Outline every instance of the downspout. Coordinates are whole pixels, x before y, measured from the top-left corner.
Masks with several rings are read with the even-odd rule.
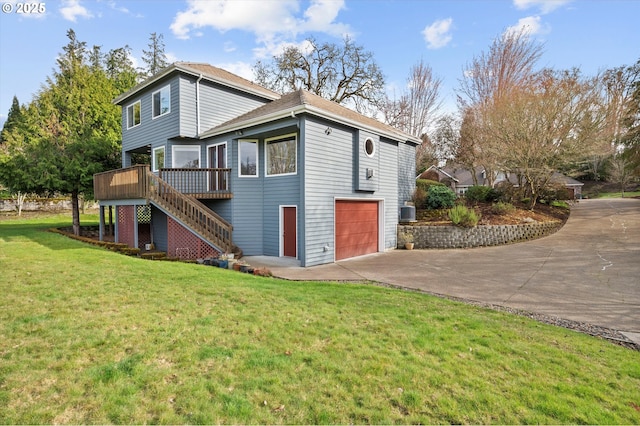
[[[196,136],[200,136],[200,106],[199,102],[200,98],[200,87],[199,82],[203,79],[203,75],[201,74],[200,74],[196,82]]]

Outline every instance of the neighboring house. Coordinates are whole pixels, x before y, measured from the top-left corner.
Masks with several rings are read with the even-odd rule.
[[[431,166],[417,178],[422,179],[426,179],[436,173],[438,177],[438,181],[444,183],[459,195],[463,195],[467,191],[469,187],[476,185],[489,186],[490,182],[484,167],[479,167],[476,171],[476,180],[473,179],[473,173],[469,170],[460,166],[449,166],[443,167]],[[554,172],[552,179],[553,183],[564,185],[567,191],[569,199],[581,198],[581,192],[584,184],[574,179],[564,175],[558,172]],[[517,186],[519,185],[517,177],[514,173],[509,173],[499,172],[495,174],[493,181],[493,186],[508,180],[512,185]]]
[[[104,206],[116,206],[116,240],[141,249],[152,243],[156,248],[176,257],[199,258],[240,249],[244,255],[286,256],[299,259],[302,266],[310,266],[394,248],[400,207],[410,200],[415,186],[415,151],[421,140],[304,90],[281,96],[224,70],[209,65],[183,62],[174,64],[113,101],[122,107],[122,142],[123,168],[94,176],[95,193],[101,204],[101,229],[104,230]],[[133,154],[150,156],[151,166],[131,166]]]

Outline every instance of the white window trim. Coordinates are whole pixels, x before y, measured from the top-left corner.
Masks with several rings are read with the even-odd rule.
[[[164,151],[164,161],[166,164],[166,147],[164,146],[160,146],[162,147],[157,147],[152,150],[152,171],[157,173],[160,169],[165,167],[165,164],[160,165],[156,164],[156,151],[160,151],[160,150]]]
[[[171,111],[171,89],[170,84],[169,84],[153,92],[152,93],[151,99],[152,107],[152,119],[155,119],[161,117],[170,113]],[[155,104],[154,100],[155,94],[161,92],[166,89],[167,89],[169,93],[169,107],[167,111],[163,113],[161,113],[157,115],[155,113]]]
[[[211,144],[206,146],[206,157],[207,163],[206,161],[207,168],[214,168],[211,164],[211,159],[209,154],[210,150],[210,148],[215,147],[222,145],[226,145],[227,147],[225,151],[225,163],[228,167],[229,164],[228,159],[229,152],[228,151],[228,143],[229,142],[225,141],[224,142],[214,143],[216,144]]]
[[[185,151],[190,151],[197,152],[198,154],[198,160],[199,168],[201,168],[202,164],[201,151],[201,147],[198,145],[172,145],[172,168],[182,168],[175,165],[175,153],[176,149],[179,149]]]
[[[277,177],[284,176],[297,175],[298,148],[297,141],[297,133],[291,133],[289,134],[282,135],[275,137],[265,139],[265,153],[264,157],[265,175],[267,177]],[[279,140],[287,139],[293,137],[295,145],[295,152],[296,156],[294,166],[295,164],[295,171],[290,173],[270,174],[268,172],[267,162],[268,160],[268,146],[269,142]]]
[[[258,139],[239,139],[237,144],[238,148],[238,178],[259,178],[259,143]],[[256,151],[256,175],[242,175],[241,170],[241,166],[240,145],[241,142],[246,142],[255,143]]]
[[[372,158],[375,156],[376,152],[376,144],[372,137],[367,137],[363,143],[363,150],[366,156],[370,158]],[[373,148],[373,150],[371,154],[368,153],[367,150],[366,146],[368,141],[371,141]]]
[[[128,105],[125,110],[126,111],[126,115],[127,129],[130,129],[139,126],[142,122],[142,118],[141,101],[139,100],[135,102],[132,102],[134,103]],[[130,125],[129,118],[129,108],[133,108],[136,104],[140,104],[140,123],[132,125]]]

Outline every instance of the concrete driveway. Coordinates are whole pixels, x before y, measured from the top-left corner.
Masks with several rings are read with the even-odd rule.
[[[402,287],[529,311],[618,330],[631,339],[640,343],[640,199],[599,199],[581,201],[573,207],[570,218],[563,228],[553,235],[533,241],[504,246],[469,249],[394,251],[355,258],[328,265],[306,268],[270,263],[266,259],[252,258],[251,264],[264,262],[277,277],[299,280],[370,280]]]

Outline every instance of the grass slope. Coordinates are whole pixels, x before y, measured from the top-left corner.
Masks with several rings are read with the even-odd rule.
[[[0,424],[83,423],[232,423],[236,424],[409,423],[539,423],[640,424],[640,353],[594,338],[522,318],[410,292],[372,286],[332,283],[299,283],[259,277],[192,264],[147,261],[123,256],[44,231],[48,227],[68,225],[67,218],[0,221]]]

